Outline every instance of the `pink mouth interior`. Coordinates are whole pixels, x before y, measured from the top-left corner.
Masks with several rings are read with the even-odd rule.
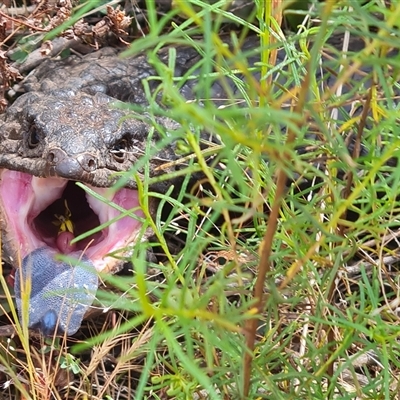
[[[71,248],[60,246],[60,230],[59,217],[66,214],[65,199],[71,214],[70,220],[73,224],[73,233],[72,237],[76,237],[107,222],[119,216],[120,212],[111,206],[91,196],[73,182],[59,178],[38,178],[28,174],[7,170],[1,171],[0,192],[3,215],[6,219],[6,239],[18,255],[23,258],[35,249],[46,246],[61,252],[69,253],[71,249],[84,251],[99,272],[109,266],[110,259],[107,255],[124,247],[135,239],[142,223],[134,216],[143,217],[143,213],[139,208],[139,203],[136,190],[124,189],[114,192],[107,188],[97,188],[87,185],[98,194],[126,210],[132,210],[130,215],[119,219],[106,228],[78,242]]]

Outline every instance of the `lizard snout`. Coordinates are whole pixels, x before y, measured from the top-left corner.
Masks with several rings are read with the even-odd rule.
[[[87,153],[71,156],[67,154],[64,150],[57,148],[51,150],[47,153],[46,160],[46,168],[48,176],[56,176],[76,180],[88,173],[95,171],[97,168],[97,162],[95,157],[91,154]]]

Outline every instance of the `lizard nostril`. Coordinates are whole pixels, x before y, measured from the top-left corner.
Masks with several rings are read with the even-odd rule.
[[[58,148],[54,149],[54,148],[47,153],[46,158],[48,168],[52,169],[51,175],[58,175],[64,177],[68,179],[74,178],[75,179],[81,176],[85,172],[92,172],[96,170],[98,165],[96,158],[92,154],[88,153],[81,154],[77,156],[73,156],[69,155],[64,151]]]
[[[96,168],[96,163],[94,159],[90,159],[88,162],[88,166],[90,170],[91,168],[91,170]]]
[[[53,148],[47,154],[46,159],[48,164],[53,165],[57,164],[58,163],[66,157],[66,156],[65,152],[59,149]]]
[[[47,156],[47,160],[49,163],[53,163],[55,158],[55,157],[54,153],[50,152]]]
[[[97,168],[97,163],[96,159],[93,155],[89,154],[83,154],[79,156],[78,155],[77,160],[83,169],[84,170],[87,172],[92,172],[96,170]]]

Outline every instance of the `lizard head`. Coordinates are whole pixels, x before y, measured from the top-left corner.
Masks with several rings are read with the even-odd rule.
[[[48,334],[57,330],[72,335],[77,331],[87,308],[92,304],[97,287],[97,272],[117,272],[124,263],[123,258],[128,256],[142,229],[144,215],[141,209],[134,179],[127,180],[125,187],[118,189],[112,188],[117,172],[129,171],[144,153],[149,139],[149,127],[146,123],[128,117],[129,112],[110,106],[112,99],[100,93],[93,95],[67,90],[59,90],[51,93],[28,93],[20,97],[7,111],[0,126],[0,207],[2,230],[3,258],[17,268],[15,284],[17,303],[21,317],[25,282],[30,282],[31,300],[28,315],[28,327],[37,328]],[[155,175],[159,165],[172,159],[174,152],[167,153],[156,153],[150,162],[150,175]],[[59,260],[56,254],[63,254],[78,261],[76,265]],[[71,240],[89,231],[94,231],[85,238],[75,243]],[[76,185],[79,181],[87,187],[86,191]],[[142,168],[135,173],[143,180]],[[157,147],[152,143],[152,150]]]

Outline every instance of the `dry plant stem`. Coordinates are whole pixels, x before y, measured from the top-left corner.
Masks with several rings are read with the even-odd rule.
[[[267,230],[262,243],[262,251],[260,261],[258,268],[258,274],[254,291],[254,297],[256,300],[256,305],[255,307],[258,315],[262,312],[264,304],[263,299],[263,295],[266,276],[270,269],[269,261],[272,249],[272,245],[277,226],[280,209],[281,201],[285,191],[287,176],[283,169],[278,171],[277,186],[275,197],[268,223]],[[259,320],[255,318],[248,321],[246,328],[246,342],[249,352],[246,352],[244,358],[244,398],[248,396],[250,385],[252,354],[254,347],[257,327]]]
[[[43,32],[48,32],[48,30],[40,28],[36,26],[32,26],[32,25],[17,18],[14,18],[4,13],[0,10],[0,16],[2,16],[6,19],[10,20],[17,24],[25,26],[34,31]]]
[[[281,204],[286,188],[287,176],[283,168],[279,168],[277,172],[277,186],[274,200],[268,222],[267,230],[262,243],[262,249],[256,282],[254,292],[254,297],[256,301],[255,307],[257,314],[263,313],[264,305],[264,299],[268,298],[264,294],[264,288],[267,273],[270,271],[270,259],[272,248],[273,240],[277,227]],[[244,398],[248,397],[250,387],[251,367],[258,323],[258,318],[247,320],[246,333],[246,344],[248,348],[244,356],[244,375],[243,392]],[[300,115],[303,110],[309,85],[309,74],[307,74],[300,90],[298,101],[293,112]],[[296,141],[296,133],[292,130],[288,130],[288,134],[285,146],[289,146]],[[290,162],[289,155],[283,154],[284,162]]]
[[[80,41],[76,39],[67,39],[62,37],[58,37],[53,39],[50,43],[49,49],[44,55],[42,47],[35,50],[28,54],[27,58],[20,64],[14,62],[13,67],[18,69],[20,73],[24,73],[30,71],[40,65],[44,61],[49,58],[57,55],[63,51],[70,48],[80,44]]]
[[[254,293],[254,297],[256,302],[255,309],[259,315],[264,309],[264,301],[268,297],[264,295],[264,287],[267,274],[270,270],[270,259],[273,240],[277,227],[281,203],[286,187],[287,176],[283,168],[277,169],[277,187],[274,200],[268,222],[267,230],[262,243],[262,251],[258,268],[258,273]],[[244,355],[243,394],[243,398],[247,398],[249,394],[252,362],[258,323],[259,319],[255,318],[247,321],[246,328],[246,341],[247,349]],[[306,74],[300,90],[297,102],[293,111],[301,116],[305,104],[308,90],[310,83],[310,71],[312,71],[312,60],[310,59]],[[320,30],[323,31],[327,24],[327,17],[333,9],[335,1],[331,0],[326,3],[324,10],[325,19],[324,19]],[[295,131],[289,129],[286,144],[290,146],[295,141],[296,137]],[[279,288],[280,289],[289,282],[292,276],[287,276]],[[284,161],[291,161],[288,157],[283,154]],[[315,251],[314,245],[308,252]],[[298,124],[302,124],[299,120]],[[297,97],[293,96],[294,100]]]
[[[25,7],[9,7],[1,6],[0,4],[0,10],[3,10],[7,15],[11,15],[13,16],[17,15],[21,15],[25,16],[28,15],[34,11],[36,7],[37,6],[33,5]]]

